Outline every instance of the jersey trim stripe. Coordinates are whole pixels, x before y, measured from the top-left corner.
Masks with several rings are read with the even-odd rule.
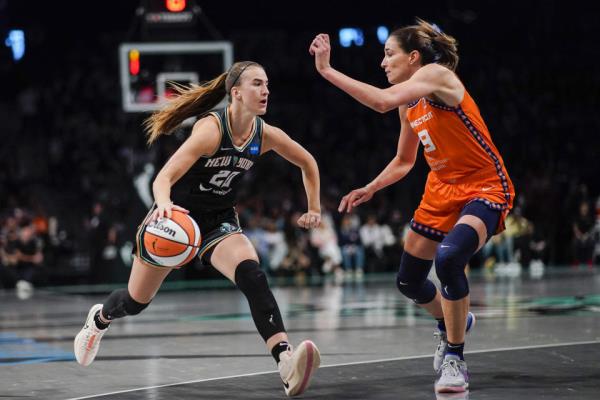
[[[496,172],[500,179],[503,189],[504,195],[508,203],[510,200],[510,195],[508,182],[501,163],[497,155],[492,150],[486,142],[484,138],[473,124],[460,106],[454,110],[465,126],[483,149],[492,160],[496,169]]]
[[[233,136],[231,130],[228,111],[229,107],[227,107],[224,112],[224,117],[223,117],[225,124],[226,131],[231,141],[233,147],[239,152],[243,152],[252,142],[258,130],[258,125],[256,116],[253,122],[252,132],[250,136],[245,143],[241,146],[236,146],[234,143]]]
[[[214,156],[220,149],[222,145],[223,133],[223,127],[221,119],[218,113],[213,111],[208,114],[209,115],[215,118],[219,127],[219,130],[221,134],[221,138],[219,144],[213,153],[208,155],[204,155],[199,158],[210,158]]]
[[[436,108],[441,109],[447,111],[455,111],[461,107],[459,106],[455,107],[451,107],[434,101],[426,98],[427,103]]]
[[[243,233],[243,229],[239,228],[237,230],[216,238],[201,248],[197,256],[201,259],[208,250],[226,238],[232,235],[240,233]]]
[[[447,233],[436,229],[424,224],[417,222],[413,219],[411,219],[410,224],[410,228],[417,233],[427,238],[435,241],[440,242],[444,239]]]

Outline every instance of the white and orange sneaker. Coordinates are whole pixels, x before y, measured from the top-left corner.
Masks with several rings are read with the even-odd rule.
[[[108,328],[102,329],[97,328],[94,319],[95,314],[102,309],[102,304],[95,304],[90,310],[87,316],[84,326],[74,339],[74,351],[77,362],[84,366],[90,365],[94,360],[99,348],[99,344],[102,337]]]
[[[288,350],[280,354],[280,361],[278,365],[278,369],[284,386],[286,395],[291,397],[302,394],[307,388],[310,382],[311,376],[320,365],[320,353],[314,342],[307,340],[299,344],[294,351],[290,345]]]

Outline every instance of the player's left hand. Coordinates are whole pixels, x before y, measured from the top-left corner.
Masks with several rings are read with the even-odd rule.
[[[311,228],[315,228],[319,226],[321,221],[321,216],[320,212],[309,211],[305,213],[298,219],[297,223],[301,227],[307,229]]]
[[[331,49],[329,35],[325,34],[318,34],[311,43],[309,50],[310,54],[315,56],[315,66],[318,72],[321,73],[325,70],[331,67],[330,64],[330,55]]]

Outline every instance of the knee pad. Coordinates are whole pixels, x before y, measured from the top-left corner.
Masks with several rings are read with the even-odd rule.
[[[131,315],[136,315],[143,311],[150,303],[143,304],[136,301],[131,297],[127,289],[121,289],[113,292],[111,294],[104,304],[102,310],[102,314],[106,319],[111,320]]]
[[[245,260],[237,266],[235,273],[235,281],[238,287],[246,296],[251,301],[265,309],[269,309],[273,307],[273,296],[268,284],[267,278],[263,270],[261,270],[259,264],[253,260]]]
[[[411,299],[418,304],[425,304],[430,302],[436,297],[436,290],[435,286],[427,277],[432,265],[433,260],[425,260],[415,257],[405,251],[402,255],[399,271],[397,275],[396,283],[397,287],[402,294]]]
[[[258,263],[253,260],[245,260],[238,265],[235,272],[235,282],[239,289],[243,292],[247,299],[251,310],[252,317],[259,332],[265,341],[275,334],[281,332],[285,332],[285,330],[279,309],[275,299],[269,287],[265,273],[260,268]]]
[[[454,227],[438,247],[435,258],[436,272],[442,285],[441,293],[446,299],[453,300],[458,300],[466,297],[469,293],[469,285],[464,270],[466,265],[478,247],[479,241],[477,232],[470,226],[466,224],[459,224]]]

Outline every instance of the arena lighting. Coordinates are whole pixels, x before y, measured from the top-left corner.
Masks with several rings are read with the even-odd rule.
[[[387,27],[385,26],[379,26],[377,29],[377,35],[378,39],[381,44],[385,44],[386,41],[389,35],[389,31]]]
[[[10,30],[7,37],[5,41],[6,46],[11,48],[13,56],[13,61],[18,61],[24,56],[25,50],[25,38],[23,30]]]
[[[168,11],[173,12],[179,12],[183,11],[186,7],[186,0],[165,0],[165,5]]]
[[[362,29],[358,28],[351,28],[341,28],[339,31],[339,40],[342,47],[349,47],[353,45],[360,47],[364,44],[364,35]]]

